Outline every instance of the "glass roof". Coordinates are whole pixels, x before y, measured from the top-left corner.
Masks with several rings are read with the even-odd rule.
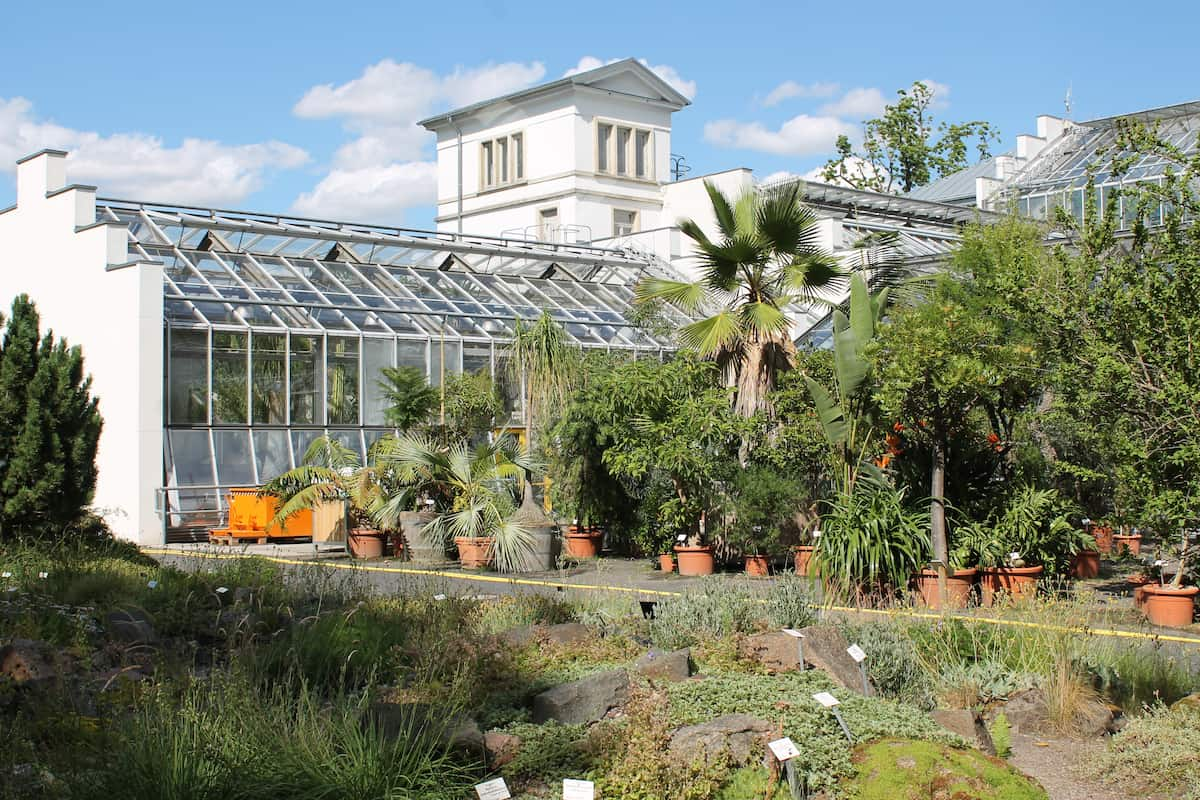
[[[546,309],[563,324],[571,338],[580,345],[673,350],[674,342],[638,329],[629,319],[632,286],[646,274],[681,278],[659,260],[642,254],[601,248],[475,237],[100,199],[97,219],[127,224],[133,256],[164,263],[165,318],[173,326],[214,325],[426,337],[509,340],[515,318],[532,319]],[[663,311],[676,327],[692,320],[673,307]]]

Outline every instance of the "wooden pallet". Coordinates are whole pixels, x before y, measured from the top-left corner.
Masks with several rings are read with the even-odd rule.
[[[259,535],[255,533],[234,533],[227,531],[220,531],[214,530],[209,532],[209,543],[230,546],[238,544],[267,544],[271,538],[265,535]]]

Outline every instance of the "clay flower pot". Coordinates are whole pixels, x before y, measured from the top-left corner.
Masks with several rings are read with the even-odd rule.
[[[966,608],[970,602],[971,593],[979,572],[976,568],[969,568],[948,573],[946,579],[947,607],[954,609]],[[942,607],[938,589],[938,574],[935,570],[923,569],[914,576],[920,602],[927,607],[939,611]]]
[[[981,569],[980,574],[983,606],[991,607],[999,596],[1007,595],[1014,601],[1035,596],[1037,589],[1037,582],[1044,570],[1043,565],[1028,567],[998,567]]]
[[[1155,582],[1154,580],[1145,574],[1136,574],[1128,576],[1127,581],[1133,588],[1133,598],[1134,606],[1139,609],[1144,609],[1146,596],[1145,587]]]
[[[815,550],[815,546],[796,546],[794,549],[794,564],[795,574],[799,576],[808,576],[809,565]]]
[[[684,576],[701,576],[714,574],[714,547],[705,545],[691,546],[680,545],[673,548],[676,555],[679,575]]]
[[[1072,558],[1070,572],[1071,577],[1079,579],[1097,578],[1100,568],[1100,552],[1093,550],[1080,550]]]
[[[1108,554],[1112,551],[1113,541],[1113,532],[1111,526],[1095,526],[1092,531],[1096,541],[1098,551],[1104,554]]]
[[[766,556],[756,555],[747,555],[745,558],[745,571],[748,576],[755,577],[767,577],[769,574],[769,561]]]
[[[1115,533],[1112,537],[1112,550],[1118,554],[1125,551],[1132,555],[1140,555],[1141,534],[1136,534],[1124,535]]]
[[[566,545],[566,555],[575,558],[593,558],[599,555],[603,534],[598,528],[589,528],[573,525],[568,527],[567,532],[564,537]]]
[[[480,569],[489,565],[493,558],[494,537],[455,537],[454,541],[458,549],[461,566],[466,569]]]
[[[1141,587],[1144,594],[1144,602],[1143,609],[1149,621],[1154,625],[1168,627],[1184,627],[1190,625],[1194,615],[1196,594],[1200,593],[1200,587],[1190,586],[1176,588],[1153,583]]]
[[[352,557],[359,559],[368,559],[381,558],[384,554],[386,537],[379,530],[364,528],[354,528],[349,531],[347,539],[348,549]]]
[[[660,570],[665,573],[671,573],[675,571],[675,556],[669,553],[667,554],[662,554],[658,555]]]

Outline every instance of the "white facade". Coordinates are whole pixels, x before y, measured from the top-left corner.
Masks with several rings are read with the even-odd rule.
[[[45,150],[19,162],[17,172],[17,205],[0,213],[0,239],[4,255],[0,262],[0,308],[8,309],[16,296],[25,292],[36,304],[42,328],[81,346],[104,422],[97,457],[99,474],[94,503],[118,536],[145,544],[162,542],[162,522],[156,511],[156,491],[162,482],[162,438],[163,290],[162,265],[131,261],[125,226],[96,222],[96,188],[66,184],[67,153]]]

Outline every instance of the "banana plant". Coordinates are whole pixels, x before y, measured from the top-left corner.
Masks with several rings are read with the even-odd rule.
[[[849,496],[860,473],[864,470],[873,471],[877,469],[869,460],[878,436],[875,408],[869,392],[871,365],[867,351],[887,307],[889,290],[885,288],[873,294],[868,291],[867,284],[861,273],[854,273],[850,280],[849,316],[836,308],[832,314],[835,386],[833,392],[806,375],[806,384],[813,399],[824,436],[832,448],[842,494]]]

